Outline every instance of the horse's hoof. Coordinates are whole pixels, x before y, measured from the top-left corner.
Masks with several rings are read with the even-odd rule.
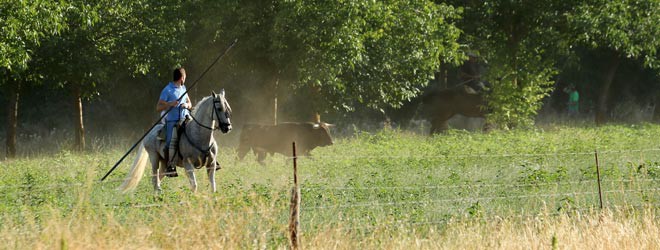
[[[153,195],[153,199],[156,201],[163,201],[163,194],[162,189],[158,188],[159,189],[156,189]]]
[[[222,168],[220,164],[216,164],[215,171],[220,170]]]

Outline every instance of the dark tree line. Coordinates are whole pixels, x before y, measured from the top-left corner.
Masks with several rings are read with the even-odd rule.
[[[194,100],[222,87],[227,89],[236,113],[244,114],[242,121],[270,123],[286,119],[309,120],[316,116],[340,119],[353,115],[364,115],[368,109],[386,113],[400,108],[420,95],[432,83],[448,86],[446,80],[467,58],[467,53],[476,54],[489,67],[483,78],[494,84],[488,97],[491,113],[488,118],[506,128],[530,126],[549,95],[567,83],[575,84],[585,97],[593,100],[597,124],[605,123],[613,103],[620,100],[612,93],[642,94],[652,100],[658,95],[660,32],[660,2],[653,0],[625,1],[590,0],[569,2],[556,0],[528,1],[434,1],[412,0],[384,1],[285,1],[279,0],[223,1],[200,0],[194,1],[113,0],[83,1],[11,1],[0,8],[3,35],[0,39],[0,98],[4,104],[7,157],[16,155],[17,135],[22,119],[54,125],[64,116],[72,127],[75,149],[85,149],[86,115],[93,117],[95,126],[113,127],[97,120],[116,123],[147,124],[156,117],[154,106],[161,87],[168,81],[173,67],[184,65],[191,81],[232,41],[238,38],[239,44],[191,93]]]

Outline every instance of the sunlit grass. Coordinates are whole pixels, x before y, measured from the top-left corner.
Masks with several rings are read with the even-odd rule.
[[[337,138],[335,145],[314,150],[312,156],[297,159],[302,193],[301,218],[302,243],[304,248],[339,249],[368,248],[372,249],[500,248],[620,248],[626,244],[635,248],[655,248],[659,246],[657,208],[660,203],[660,149],[654,139],[660,130],[656,125],[613,125],[597,128],[587,127],[547,126],[537,130],[482,133],[455,131],[432,137],[396,130],[387,130],[374,133],[357,133],[349,137]],[[288,248],[287,233],[290,191],[292,183],[292,159],[278,155],[268,158],[263,166],[256,163],[254,155],[238,162],[232,145],[223,145],[220,137],[221,147],[220,162],[224,168],[217,172],[218,193],[210,193],[205,171],[198,171],[199,192],[192,194],[182,170],[179,178],[165,178],[162,195],[155,197],[149,176],[145,176],[135,192],[121,195],[117,190],[134,155],[129,156],[103,183],[99,181],[131,144],[130,139],[95,141],[86,153],[76,153],[63,149],[0,162],[3,170],[0,174],[0,239],[5,242],[3,249],[110,249],[181,248],[185,249],[252,248]],[[601,170],[604,210],[600,210],[595,165],[596,150]]]

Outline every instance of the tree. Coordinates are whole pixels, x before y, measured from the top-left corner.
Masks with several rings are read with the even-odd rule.
[[[590,0],[584,2],[568,15],[573,34],[577,37],[576,41],[595,50],[607,56],[607,64],[603,70],[604,75],[598,97],[595,120],[598,125],[607,121],[607,105],[611,87],[616,74],[623,60],[642,59],[647,67],[660,70],[660,60],[657,51],[660,46],[660,26],[658,22],[660,18],[660,1],[654,0]]]
[[[282,1],[264,0],[242,1],[216,1],[209,0],[193,2],[186,6],[186,22],[189,26],[186,35],[187,44],[191,47],[187,56],[186,66],[190,68],[190,72],[204,68],[231,42],[235,39],[239,41],[225,60],[212,72],[221,72],[209,75],[210,82],[224,82],[220,79],[223,75],[226,82],[228,78],[236,84],[227,85],[228,91],[232,96],[240,95],[251,96],[249,105],[235,105],[235,109],[244,109],[236,112],[253,114],[259,113],[271,105],[275,106],[274,100],[279,96],[276,85],[280,78],[286,78],[281,69],[282,62],[277,62],[273,53],[279,50],[274,48],[276,33],[275,25]],[[204,90],[206,86],[196,87],[194,93],[198,87]],[[276,119],[271,116],[267,118]]]
[[[38,66],[48,73],[48,81],[69,89],[75,111],[75,148],[81,150],[85,148],[85,136],[83,114],[83,100],[100,94],[99,88],[117,75],[134,74],[144,74],[158,68],[163,64],[171,65],[179,59],[184,48],[178,35],[184,29],[182,20],[171,14],[176,13],[181,6],[177,1],[153,1],[149,0],[131,1],[104,0],[91,3],[84,1],[73,1],[66,9],[65,16],[68,28],[60,35],[51,39],[40,47]]]
[[[455,1],[456,5],[464,8],[464,17],[458,26],[465,32],[464,41],[470,50],[478,53],[481,58],[488,63],[489,69],[485,78],[492,83],[491,91],[488,95],[488,108],[490,112],[487,119],[505,128],[516,127],[524,127],[533,124],[533,119],[542,105],[542,100],[552,89],[552,76],[556,74],[555,64],[558,58],[566,53],[568,48],[567,37],[564,31],[566,27],[566,18],[562,15],[570,9],[570,2],[555,0],[536,1]]]
[[[64,28],[63,20],[61,14],[63,7],[60,1],[29,1],[3,0],[0,6],[0,20],[2,24],[0,31],[3,35],[0,38],[0,80],[3,86],[8,89],[9,97],[9,102],[7,106],[7,124],[6,153],[7,157],[14,157],[16,154],[18,114],[18,108],[21,86],[22,82],[33,77],[26,74],[29,61],[31,60],[34,51],[42,41],[56,34]]]
[[[311,112],[320,112],[336,110],[350,111],[359,105],[379,109],[388,106],[398,107],[406,100],[418,95],[443,61],[456,63],[461,57],[457,40],[460,32],[452,23],[458,17],[458,11],[451,6],[424,1],[403,0],[395,1],[298,1],[266,0],[246,3],[212,1],[205,10],[219,14],[210,17],[205,23],[216,30],[220,37],[238,37],[241,43],[234,55],[236,72],[245,72],[240,69],[258,67],[264,72],[267,83],[260,83],[272,92],[276,81],[279,89],[290,89],[309,104],[304,106]]]
[[[451,6],[424,1],[360,2],[352,2],[329,4],[322,1],[312,4],[299,1],[289,8],[296,10],[291,16],[290,28],[298,38],[303,56],[298,59],[299,81],[295,87],[319,92],[321,98],[313,98],[318,109],[351,110],[357,105],[364,105],[376,109],[388,106],[397,107],[401,106],[402,102],[418,95],[439,67],[442,61],[455,62],[459,60],[458,43],[459,30],[452,24],[452,20],[458,18],[457,11]]]

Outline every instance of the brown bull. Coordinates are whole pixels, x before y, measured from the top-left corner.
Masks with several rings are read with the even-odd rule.
[[[297,155],[308,155],[311,150],[319,146],[325,146],[333,144],[328,128],[329,124],[323,123],[299,123],[289,122],[275,125],[268,125],[248,124],[244,125],[239,140],[238,155],[241,160],[251,149],[261,164],[265,158],[267,152],[271,155],[277,153],[291,157],[292,155],[292,142],[296,142]]]
[[[480,88],[477,88],[462,84],[451,88],[433,91],[423,97],[423,111],[426,117],[430,120],[431,126],[430,133],[433,134],[445,131],[449,128],[448,124],[448,120],[457,114],[469,117],[479,117],[484,118],[488,111],[485,110],[486,102]]]

